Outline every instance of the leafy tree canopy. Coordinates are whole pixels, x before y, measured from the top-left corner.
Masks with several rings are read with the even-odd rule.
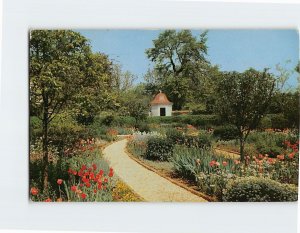
[[[172,30],[167,30],[162,32],[157,39],[153,40],[153,47],[146,50],[147,57],[153,62],[155,63],[156,76],[158,77],[158,83],[161,88],[168,96],[174,104],[173,108],[177,110],[183,107],[190,92],[190,87],[200,80],[203,75],[206,71],[209,64],[206,59],[207,49],[206,43],[207,39],[207,32],[202,33],[199,39],[193,36],[190,30],[184,30],[180,31]],[[152,92],[157,87],[149,85],[152,88]]]
[[[260,120],[267,110],[269,102],[273,95],[275,87],[275,78],[265,70],[262,73],[253,69],[250,69],[242,73],[236,72],[224,72],[218,83],[217,92],[218,97],[217,100],[217,104],[218,110],[224,121],[226,121],[236,126],[239,132],[241,160],[244,160],[244,144],[250,131],[256,128]]]

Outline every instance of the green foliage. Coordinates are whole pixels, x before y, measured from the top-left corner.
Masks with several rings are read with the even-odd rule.
[[[235,176],[231,175],[228,175],[228,174],[221,171],[221,172],[212,173],[208,173],[200,172],[197,176],[197,184],[200,190],[208,195],[213,196],[217,198],[217,200],[222,200],[223,192],[229,180],[230,181]]]
[[[102,123],[106,126],[112,126],[115,119],[116,118],[112,115],[108,115],[104,117],[102,121]]]
[[[176,115],[178,116],[174,116],[154,117],[148,117],[147,120],[148,123],[167,124],[175,123],[182,124],[187,124],[192,125],[196,127],[206,128],[210,128],[213,126],[219,125],[220,123],[218,116],[214,115]]]
[[[180,31],[172,30],[164,30],[153,42],[153,48],[146,49],[146,54],[151,61],[155,63],[155,67],[154,82],[148,82],[148,89],[151,91],[156,90],[158,85],[167,95],[174,104],[173,109],[177,110],[181,109],[184,105],[190,93],[190,90],[196,86],[201,88],[201,79],[203,75],[203,70],[207,69],[209,65],[205,57],[207,50],[206,42],[207,38],[207,32],[202,33],[200,36],[200,40],[193,36],[190,30],[184,30]]]
[[[239,131],[240,151],[241,159],[244,160],[244,144],[250,131],[256,128],[264,114],[266,113],[269,103],[273,95],[275,87],[275,80],[273,76],[268,73],[266,69],[262,72],[257,71],[253,69],[250,69],[242,73],[234,72],[224,72],[218,83],[218,86],[216,92],[218,97],[217,100],[217,108],[223,120],[236,126]]]
[[[269,129],[272,128],[272,119],[270,117],[266,116],[264,116],[260,121],[258,125],[258,129],[263,130]]]
[[[288,135],[281,133],[261,132],[254,132],[250,133],[248,138],[247,141],[249,143],[254,143],[256,149],[258,153],[263,154],[267,154],[271,157],[275,157],[280,154],[282,154],[284,150],[284,141],[288,139]]]
[[[57,114],[55,118],[53,118],[53,119],[49,126],[49,138],[51,142],[51,144],[57,147],[59,151],[63,150],[65,148],[72,147],[80,138],[84,138],[88,135],[88,131],[86,130],[84,126],[80,125],[67,113],[63,113],[61,114]]]
[[[224,126],[219,126],[214,129],[213,133],[214,137],[218,138],[220,140],[224,140],[224,141],[236,139],[239,137],[239,132],[237,128],[235,126],[231,125],[222,125]]]
[[[255,177],[243,177],[231,182],[226,186],[226,190],[223,196],[223,201],[236,202],[267,202],[298,201],[298,196],[297,187],[293,185],[287,184],[282,184],[276,181],[267,178]]]
[[[173,153],[173,149],[174,145],[173,144],[169,139],[156,137],[152,137],[151,139],[150,137],[147,143],[146,158],[151,160],[155,160],[166,161],[171,157]]]
[[[29,120],[29,128],[30,138],[30,142],[33,144],[37,138],[43,137],[42,136],[42,122],[39,118],[35,116],[31,116]]]
[[[136,129],[140,132],[142,132],[147,133],[151,131],[149,125],[146,123],[139,123],[136,125]]]
[[[283,114],[273,114],[275,115],[271,115],[272,128],[274,129],[278,129],[282,130],[286,128],[288,128],[288,121]]]
[[[196,176],[200,171],[207,170],[207,168],[204,164],[212,159],[213,156],[210,151],[204,149],[192,148],[188,148],[184,146],[175,146],[174,153],[170,161],[172,162],[174,167],[174,171],[181,176],[187,179],[194,181],[196,181]]]
[[[183,144],[184,142],[184,136],[182,131],[177,130],[173,128],[168,128],[166,132],[166,137],[174,144]]]

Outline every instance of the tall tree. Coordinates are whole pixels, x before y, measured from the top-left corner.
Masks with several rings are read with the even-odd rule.
[[[83,83],[81,90],[76,93],[75,98],[75,106],[72,108],[75,112],[78,121],[83,124],[91,124],[94,118],[99,112],[103,110],[114,109],[116,105],[116,97],[115,93],[111,91],[113,83],[113,65],[106,54],[98,53],[94,54],[90,54],[87,58],[87,64],[86,68],[85,77],[86,82]]]
[[[30,62],[29,67],[30,89],[30,108],[33,108],[36,114],[41,118],[42,122],[43,140],[42,138],[43,150],[43,179],[44,187],[47,188],[48,178],[48,168],[49,164],[48,153],[48,148],[49,140],[48,135],[49,125],[53,118],[66,106],[67,106],[81,88],[86,85],[85,72],[86,72],[87,58],[90,53],[90,48],[86,39],[78,33],[68,30],[34,30],[30,32],[29,51],[29,56]]]
[[[202,33],[199,40],[193,36],[190,30],[184,30],[180,31],[172,30],[167,30],[162,32],[157,39],[153,40],[154,47],[146,50],[146,54],[151,61],[155,63],[155,68],[162,78],[161,82],[165,92],[166,92],[174,104],[174,109],[178,110],[182,108],[186,100],[187,95],[189,91],[189,87],[197,80],[199,72],[203,71],[203,64],[208,64],[205,58],[207,51],[206,41],[207,39],[207,32]]]
[[[236,126],[239,133],[240,151],[241,160],[244,160],[244,148],[245,142],[251,130],[255,129],[266,111],[270,100],[274,92],[275,86],[275,78],[265,70],[262,73],[253,69],[250,69],[242,73],[234,72],[224,72],[217,86],[218,106],[218,111],[224,120]]]
[[[134,86],[134,82],[137,78],[136,76],[129,71],[123,71],[121,65],[117,63],[115,63],[114,65],[113,63],[112,78],[112,88],[117,91],[126,91],[130,89]]]

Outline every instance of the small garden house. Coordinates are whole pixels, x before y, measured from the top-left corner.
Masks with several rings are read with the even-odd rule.
[[[152,116],[171,116],[172,114],[172,107],[173,103],[169,101],[167,97],[164,93],[160,91],[160,93],[158,93],[150,103],[151,107],[150,114]]]

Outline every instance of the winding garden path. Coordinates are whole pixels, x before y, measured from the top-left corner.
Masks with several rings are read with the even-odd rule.
[[[118,141],[108,146],[104,150],[104,157],[110,164],[113,168],[117,176],[121,179],[131,188],[146,201],[153,202],[173,201],[174,202],[206,202],[206,200],[196,195],[191,193],[185,189],[174,184],[166,179],[151,171],[147,169],[133,160],[126,154],[125,150],[127,139],[123,139],[125,140]]]

